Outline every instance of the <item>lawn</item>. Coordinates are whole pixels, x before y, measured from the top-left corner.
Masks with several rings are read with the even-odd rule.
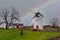
[[[24,34],[25,35],[20,35],[20,31],[17,29],[7,29],[9,30],[3,29],[5,30],[0,30],[0,40],[46,40],[48,36],[55,36],[59,34],[60,33],[54,32],[45,32],[33,31],[26,31],[25,29]]]

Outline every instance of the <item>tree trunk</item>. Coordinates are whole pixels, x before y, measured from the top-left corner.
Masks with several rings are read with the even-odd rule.
[[[8,29],[8,22],[6,22],[6,29]]]
[[[8,25],[6,23],[6,29],[8,29]]]

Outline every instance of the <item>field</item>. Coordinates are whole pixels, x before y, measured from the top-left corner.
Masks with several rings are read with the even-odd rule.
[[[0,40],[46,40],[47,38],[47,37],[51,36],[55,36],[59,34],[60,33],[54,32],[45,32],[33,31],[29,31],[25,30],[24,33],[24,35],[20,35],[20,31],[17,29],[7,29],[9,30],[4,29],[2,30],[0,30]]]

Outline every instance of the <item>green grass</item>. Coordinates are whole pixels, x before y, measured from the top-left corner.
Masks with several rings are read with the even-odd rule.
[[[25,35],[20,35],[20,31],[17,29],[7,29],[9,30],[3,29],[5,30],[0,30],[0,40],[46,40],[48,36],[55,36],[59,34],[60,33],[54,32],[44,32],[32,31],[26,31],[25,29],[24,34]]]

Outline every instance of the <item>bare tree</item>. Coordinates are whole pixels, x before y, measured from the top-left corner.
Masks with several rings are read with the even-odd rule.
[[[60,21],[56,18],[52,18],[52,21],[51,19],[50,24],[53,26],[51,27],[55,27],[54,28],[58,26],[59,22]]]
[[[5,9],[1,9],[0,16],[3,20],[1,24],[5,22],[6,26],[6,29],[8,29],[8,28],[12,23],[14,20],[19,20],[19,16],[18,18],[19,13],[16,9],[12,8],[11,10]]]
[[[14,8],[13,7],[11,13],[10,18],[10,22],[9,27],[13,22],[15,20],[20,21],[19,18],[19,12]]]
[[[8,15],[10,11],[7,9],[2,9],[0,15],[0,16],[4,21],[6,25],[6,29],[8,29]]]

